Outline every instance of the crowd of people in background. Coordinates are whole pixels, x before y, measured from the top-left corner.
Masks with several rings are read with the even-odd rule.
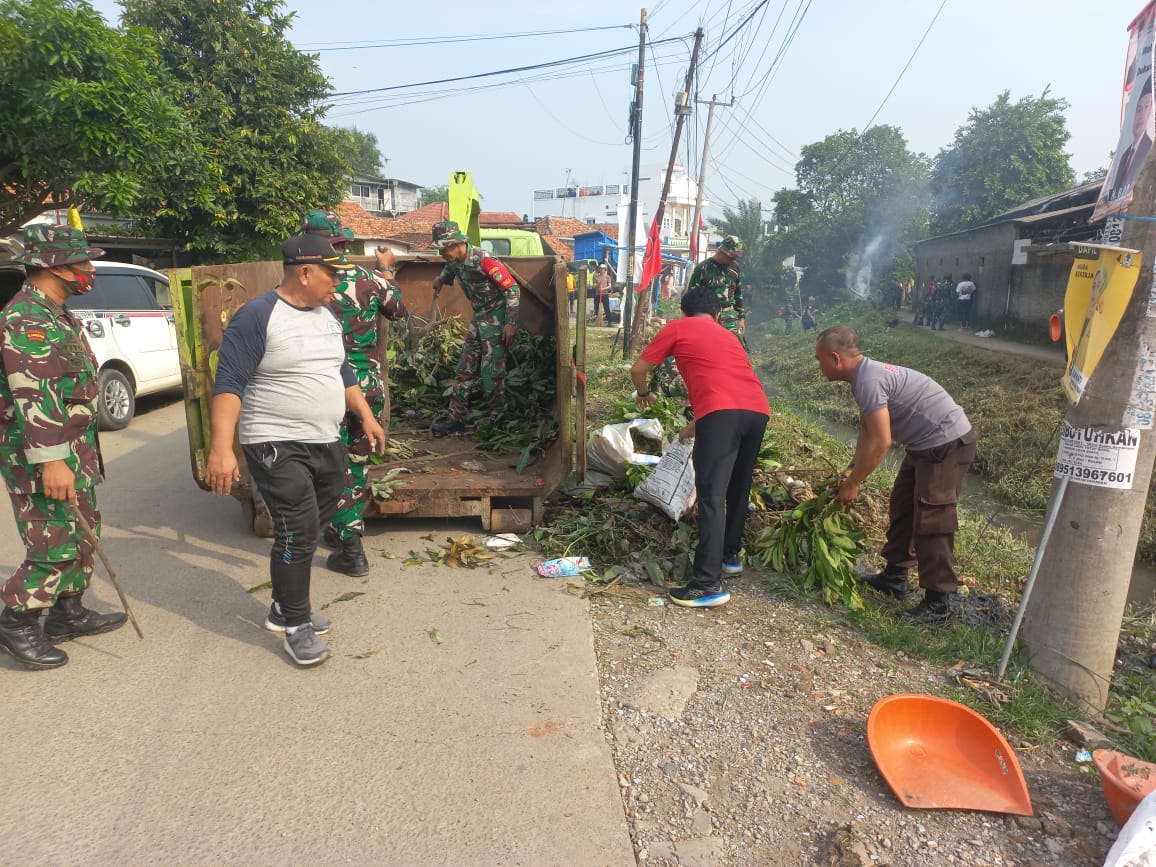
[[[930,276],[922,292],[914,301],[914,326],[925,326],[935,330],[945,330],[949,321],[955,321],[959,330],[966,331],[972,329],[977,296],[977,287],[970,273],[964,273],[958,282],[954,281],[951,274],[938,278]]]

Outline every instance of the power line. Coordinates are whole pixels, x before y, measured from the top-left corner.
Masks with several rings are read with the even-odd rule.
[[[298,47],[299,52],[316,53],[326,51],[343,51],[381,48],[410,47],[440,44],[489,41],[558,35],[569,35],[590,32],[625,29],[634,29],[636,25],[624,24],[581,28],[489,34],[478,34],[463,36],[442,36],[414,37],[394,39],[367,40],[352,42],[324,42]]]
[[[454,88],[445,88],[380,95],[357,99],[346,100],[338,104],[339,111],[333,117],[347,117],[379,110],[406,106],[513,86],[528,82],[538,83],[594,74],[595,70],[588,68],[557,71],[505,81],[492,82]],[[603,67],[597,70],[600,75],[630,70],[631,64]],[[683,60],[682,54],[668,55],[656,61],[661,65],[681,64]],[[349,110],[359,106],[366,106],[358,110]]]
[[[593,60],[614,57],[629,52],[637,52],[637,47],[631,46],[535,64],[467,75],[407,84],[353,91],[334,93],[329,96],[336,98],[397,91],[417,87],[471,80],[543,69],[577,63],[587,63]],[[653,44],[660,45],[681,41],[680,39],[665,39]]]
[[[760,0],[753,10],[734,28],[705,59],[710,59],[716,54],[741,31],[757,12],[769,2],[769,0]]]
[[[902,79],[928,35],[938,19],[948,0],[942,0],[938,9],[898,76],[892,86],[875,112],[865,126],[864,130],[868,129],[882,110]]]

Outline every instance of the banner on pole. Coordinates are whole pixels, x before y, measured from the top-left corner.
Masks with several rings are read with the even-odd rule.
[[[1133,293],[1140,272],[1141,258],[1139,251],[1093,244],[1077,244],[1065,296],[1064,313],[1069,363],[1062,378],[1064,388],[1073,405],[1079,402],[1092,375],[1117,329]]]
[[[1091,220],[1095,222],[1108,215],[1123,212],[1133,199],[1133,188],[1151,148],[1156,130],[1156,113],[1154,109],[1154,46],[1156,34],[1156,0],[1146,6],[1130,25],[1121,113],[1121,127],[1116,150],[1099,195]]]

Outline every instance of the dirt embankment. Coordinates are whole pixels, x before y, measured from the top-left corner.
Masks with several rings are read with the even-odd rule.
[[[903,809],[879,773],[866,743],[866,720],[873,703],[889,693],[952,693],[945,671],[879,648],[829,621],[821,609],[773,597],[756,571],[750,570],[729,584],[733,601],[720,609],[692,610],[647,605],[646,590],[602,598],[592,607],[607,734],[611,741],[638,862],[649,865],[828,865],[1033,864],[1100,865],[1117,832],[1093,774],[1082,773],[1069,745],[1014,743],[1032,794],[1035,816],[1027,818],[973,812]]]

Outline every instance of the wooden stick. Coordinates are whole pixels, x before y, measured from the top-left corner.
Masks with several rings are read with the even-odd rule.
[[[117,593],[124,610],[139,638],[143,640],[143,634],[115,572],[98,538],[78,507],[74,504],[70,506],[74,519],[86,538],[94,547],[106,569],[110,580]]]

